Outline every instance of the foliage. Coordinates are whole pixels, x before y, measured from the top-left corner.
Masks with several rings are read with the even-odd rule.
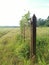
[[[28,27],[28,20],[30,17],[30,13],[29,10],[26,14],[25,13],[23,17],[22,15],[22,19],[20,21],[20,26],[22,37],[24,32],[24,28],[27,24]]]
[[[49,15],[46,20],[46,21],[45,25],[49,27]]]
[[[37,21],[37,27],[42,26],[44,26],[49,27],[49,17],[48,15],[47,19],[43,19],[39,18]]]
[[[36,38],[37,42],[36,40],[37,44],[36,47],[37,51],[36,52],[38,60],[37,61],[39,65],[48,65],[49,63],[48,56],[49,58],[48,54],[49,56],[49,50],[48,52],[49,47],[48,49],[49,45],[48,38],[49,40],[48,35],[49,35],[48,31],[49,33],[49,28],[47,27],[40,27],[38,28],[37,29],[37,40]]]
[[[30,60],[30,44],[29,39],[26,38],[25,43],[23,37],[21,37],[20,30],[21,29],[15,28],[10,28],[12,29],[7,28],[7,30],[11,30],[10,31],[1,37],[0,38],[0,65],[30,65],[31,61]],[[37,57],[36,63],[33,64],[38,65],[49,65],[49,27],[37,27],[37,35],[36,44],[37,42],[36,47],[36,59]],[[0,33],[1,31],[3,29],[0,29]],[[5,29],[4,31],[6,32]],[[27,33],[27,32],[26,31],[26,33]],[[5,44],[5,42],[6,42],[6,43]]]
[[[45,24],[45,20],[40,18],[37,20],[37,26],[44,26]]]

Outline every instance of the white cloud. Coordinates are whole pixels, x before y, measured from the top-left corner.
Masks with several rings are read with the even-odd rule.
[[[19,25],[19,21],[21,19],[21,16],[23,16],[29,10],[31,12],[31,17],[33,15],[34,12],[39,19],[40,16],[41,18],[46,18],[49,15],[49,8],[48,7],[49,7],[49,3],[48,4],[44,4],[44,5],[43,4],[35,3],[34,2],[30,3],[29,1],[26,0],[0,0],[0,25]],[[42,6],[44,6],[42,7]],[[40,5],[40,6],[39,6]]]
[[[31,16],[35,13],[37,17],[37,18],[41,18],[46,19],[49,15],[49,8],[34,8],[31,10],[30,8]]]
[[[27,3],[23,0],[0,0],[0,25],[19,25],[19,21],[22,15],[26,13],[25,9],[27,9],[27,4],[26,6]]]

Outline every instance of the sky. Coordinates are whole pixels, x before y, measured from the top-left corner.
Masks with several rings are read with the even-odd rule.
[[[49,0],[0,0],[0,26],[19,26],[19,22],[20,24],[19,20],[20,21],[22,16],[26,13],[27,13],[29,9],[30,12],[30,16],[34,16],[32,15],[35,14],[37,18],[41,18],[46,19],[49,15]]]

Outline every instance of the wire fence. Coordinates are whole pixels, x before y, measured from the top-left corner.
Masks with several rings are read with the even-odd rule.
[[[33,15],[32,18],[28,19],[28,22],[26,23],[24,23],[23,30],[22,29],[21,34],[24,40],[24,43],[27,39],[29,41],[30,45],[30,58],[32,58],[35,54],[36,56],[36,20],[37,22],[36,17],[37,16]]]

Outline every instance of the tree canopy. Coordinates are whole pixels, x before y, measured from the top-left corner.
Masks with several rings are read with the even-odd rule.
[[[49,27],[49,17],[48,15],[47,19],[42,19],[40,17],[37,21],[37,26],[39,27],[40,26],[44,26]]]

